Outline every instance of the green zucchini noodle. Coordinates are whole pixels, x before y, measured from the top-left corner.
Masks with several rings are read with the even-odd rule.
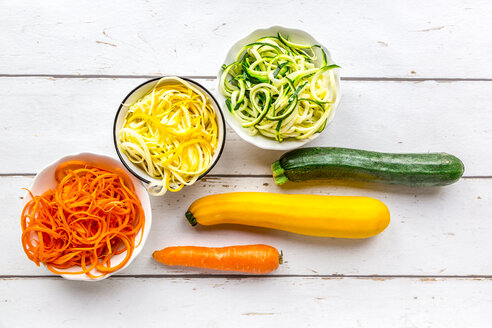
[[[176,77],[167,77],[160,80],[151,91],[130,106],[121,128],[118,132],[118,146],[121,152],[134,164],[143,170],[151,177],[161,181],[157,183],[151,183],[148,189],[152,195],[163,195],[167,190],[175,192],[180,190],[185,185],[191,185],[204,173],[209,169],[218,145],[218,127],[216,115],[209,99],[205,94],[186,81]]]
[[[219,83],[220,91],[226,98],[226,105],[232,114],[251,135],[260,134],[264,136],[281,142],[287,138],[302,139],[310,138],[314,134],[323,130],[334,109],[334,105],[337,100],[338,81],[334,69],[340,66],[327,63],[326,54],[321,46],[315,45],[304,45],[293,43],[279,34],[277,36],[265,37],[243,47],[236,55],[233,63],[222,66],[223,70]],[[323,57],[321,65],[316,65],[317,60],[316,49],[319,49]]]

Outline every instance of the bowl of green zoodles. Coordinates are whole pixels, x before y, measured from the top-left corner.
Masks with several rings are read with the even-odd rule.
[[[218,73],[218,97],[224,111],[226,121],[241,138],[254,145],[263,149],[286,150],[297,148],[316,138],[332,121],[340,99],[340,80],[339,69],[328,50],[309,34],[300,30],[276,26],[257,30],[237,42],[230,48]]]

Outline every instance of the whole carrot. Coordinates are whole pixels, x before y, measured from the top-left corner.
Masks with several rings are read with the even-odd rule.
[[[153,258],[159,262],[168,265],[173,265],[204,268],[209,269],[229,271],[236,271],[257,274],[265,274],[273,271],[278,268],[278,265],[282,263],[282,256],[274,247],[259,244],[255,245],[233,246],[217,248],[205,247],[187,246],[169,247],[153,252]]]

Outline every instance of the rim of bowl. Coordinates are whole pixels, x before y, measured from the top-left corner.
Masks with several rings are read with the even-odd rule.
[[[285,140],[281,143],[277,142],[273,146],[262,142],[262,140],[275,141],[260,134],[248,138],[250,135],[241,127],[231,123],[232,119],[227,114],[224,114],[224,118],[229,126],[236,132],[241,139],[259,148],[269,150],[278,150],[287,151],[299,148],[319,137],[323,131],[314,133],[310,138],[298,140],[294,139],[290,140]],[[333,62],[335,62],[330,50],[320,42],[311,34],[302,29],[286,27],[278,25],[275,25],[264,28],[258,28],[245,35],[234,42],[227,48],[223,62],[225,63],[232,49],[237,45],[241,45],[254,34],[259,33],[265,35],[271,34],[271,30],[278,32],[284,31],[305,34],[317,44],[321,46],[326,53],[328,58]],[[337,85],[338,97],[334,104],[333,112],[327,120],[326,127],[328,127],[332,122],[338,109],[341,98],[341,80],[339,72],[336,73],[337,81]],[[220,92],[220,78],[222,71],[220,67],[217,74],[217,95],[222,104],[225,100],[225,96]]]
[[[128,93],[120,104],[116,113],[113,124],[113,143],[117,154],[119,159],[126,169],[136,177],[143,182],[148,184],[152,181],[134,171],[126,162],[123,155],[120,151],[118,147],[118,143],[117,136],[116,127],[119,116],[126,101],[131,95],[139,89],[147,84],[166,77],[177,77],[198,86],[205,91],[205,92],[215,104],[217,106],[223,131],[223,139],[216,157],[209,168],[202,174],[198,177],[197,181],[199,180],[211,171],[214,167],[220,158],[224,149],[226,141],[226,131],[225,118],[221,107],[218,102],[209,90],[199,83],[191,79],[179,76],[170,75],[168,76],[164,76],[153,78],[142,83],[137,86]]]
[[[149,194],[142,185],[139,185],[143,188],[142,193],[144,200],[137,196],[141,202],[147,205],[141,204],[144,210],[145,220],[146,224],[143,228],[141,239],[139,246],[134,249],[132,255],[126,264],[118,270],[97,278],[91,278],[83,274],[77,274],[77,275],[62,273],[57,275],[67,280],[76,281],[87,281],[91,282],[103,280],[126,269],[138,256],[141,252],[149,236],[152,225],[152,211]],[[88,152],[84,152],[69,154],[63,156],[47,164],[40,169],[35,176],[28,190],[32,190],[34,185],[42,172],[60,162],[60,163],[79,157],[85,156],[102,157],[113,161],[118,164],[122,164],[122,162],[110,155]],[[31,200],[30,192],[27,192],[24,198],[24,205]],[[148,207],[149,212],[147,213],[144,209]],[[48,270],[44,264],[43,265],[47,271]],[[133,178],[138,180],[137,177],[133,177]],[[148,222],[148,227],[146,226]]]

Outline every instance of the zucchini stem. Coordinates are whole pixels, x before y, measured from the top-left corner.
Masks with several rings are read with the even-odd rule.
[[[193,215],[190,211],[187,211],[185,214],[186,219],[187,219],[191,226],[196,226],[197,224],[196,218]]]
[[[278,162],[278,160],[274,162],[271,167],[275,184],[279,186],[284,184],[285,183],[289,180],[287,176],[285,175],[285,171],[282,167],[279,160]]]

